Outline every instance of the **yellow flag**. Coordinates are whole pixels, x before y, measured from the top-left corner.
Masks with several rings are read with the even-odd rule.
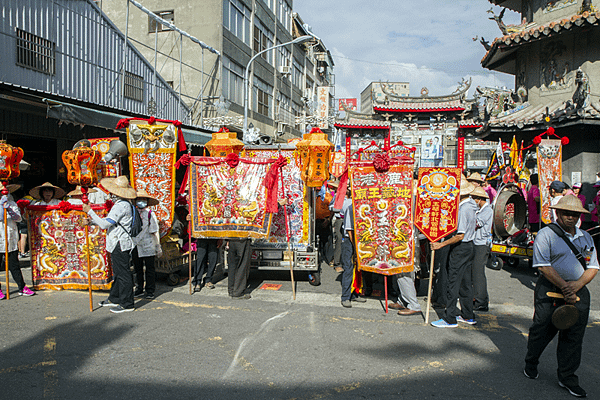
[[[513,136],[513,140],[512,141],[510,154],[511,162],[511,166],[513,170],[513,171],[517,171],[519,167],[518,150],[518,145],[515,136]]]

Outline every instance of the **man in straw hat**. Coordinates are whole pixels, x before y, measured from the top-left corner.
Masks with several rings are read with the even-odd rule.
[[[471,275],[473,288],[474,310],[479,311],[488,311],[489,301],[485,272],[485,268],[490,254],[491,237],[492,233],[493,210],[488,201],[489,199],[487,194],[483,187],[476,187],[471,193],[471,197],[480,209],[476,213],[476,224],[475,237],[473,241],[474,249],[474,254]]]
[[[132,254],[137,286],[134,295],[136,297],[141,297],[144,293],[144,282],[145,284],[145,299],[154,299],[154,295],[156,286],[155,258],[162,256],[162,249],[160,243],[160,237],[158,221],[155,215],[149,207],[160,204],[158,200],[149,195],[145,190],[137,190],[136,206],[139,212],[142,222],[142,231],[136,238],[136,247]]]
[[[473,313],[473,289],[471,283],[471,270],[473,258],[473,242],[475,235],[477,206],[470,195],[474,188],[462,175],[460,186],[460,198],[457,222],[458,226],[455,235],[451,238],[442,242],[431,243],[431,250],[437,250],[451,245],[448,259],[446,293],[446,307],[441,320],[431,322],[432,326],[440,328],[452,328],[457,327],[457,321],[469,324],[476,324]],[[461,309],[456,308],[457,299],[460,299]]]
[[[31,296],[36,293],[27,287],[24,281],[19,262],[17,244],[19,237],[19,232],[16,223],[21,221],[21,216],[19,208],[10,194],[0,197],[0,210],[6,209],[7,213],[8,249],[8,266],[14,281],[17,283],[20,296]],[[0,216],[0,252],[1,256],[0,261],[4,265],[6,254],[6,242],[4,220]],[[21,185],[16,185],[10,184],[5,187],[11,193],[18,189]],[[0,286],[0,300],[4,299],[5,295],[2,291]],[[4,189],[3,183],[0,183],[0,191]]]
[[[83,193],[81,190],[81,186],[78,185],[75,190],[73,190],[67,194],[68,198],[68,202],[74,205],[82,205],[83,203],[82,199]],[[97,192],[96,191],[96,189],[90,188],[87,193],[89,194]]]
[[[473,172],[467,179],[467,181],[471,183],[473,186],[477,187],[481,186],[484,181],[481,176],[478,172]]]
[[[111,307],[110,311],[114,313],[133,311],[134,307],[133,278],[130,269],[130,254],[135,246],[131,234],[133,219],[133,205],[130,201],[136,199],[137,195],[135,190],[130,185],[126,176],[120,176],[116,178],[103,178],[100,183],[112,196],[114,204],[106,218],[100,218],[87,203],[83,205],[83,211],[87,213],[94,223],[102,229],[107,229],[106,242],[106,250],[111,253],[111,257],[114,279],[108,300],[101,301],[99,305],[103,307]]]
[[[550,207],[556,210],[557,218],[555,223],[541,229],[536,237],[533,248],[533,267],[538,269],[539,276],[534,293],[534,317],[529,333],[524,373],[529,379],[535,379],[539,376],[537,368],[542,352],[558,332],[552,321],[553,313],[562,302],[548,296],[549,291],[564,295],[564,302],[575,305],[579,313],[579,318],[573,326],[560,332],[558,340],[557,354],[558,366],[558,384],[575,397],[586,397],[586,392],[579,385],[578,377],[575,373],[580,364],[583,338],[588,320],[590,301],[590,294],[586,286],[595,277],[599,267],[596,250],[592,238],[588,233],[577,228],[576,224],[582,213],[589,213],[581,204],[580,200],[575,195],[565,195],[556,204]],[[579,253],[579,257],[574,253]]]
[[[31,205],[44,205],[48,206],[57,205],[60,203],[60,199],[65,196],[65,191],[59,187],[54,185],[49,182],[45,182],[44,184],[37,186],[30,190],[29,194],[36,200],[38,200]]]

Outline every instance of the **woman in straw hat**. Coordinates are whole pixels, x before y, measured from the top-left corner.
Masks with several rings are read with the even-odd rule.
[[[145,284],[145,299],[153,299],[155,291],[155,260],[156,256],[160,257],[162,253],[160,242],[159,226],[156,216],[149,207],[156,206],[159,202],[142,189],[137,191],[136,206],[140,214],[142,221],[142,231],[136,238],[137,244],[132,254],[137,286],[134,296],[141,297],[144,293],[144,282]],[[144,273],[144,265],[145,267],[145,276]]]
[[[130,269],[130,254],[135,246],[131,234],[133,219],[134,205],[130,202],[137,197],[136,192],[130,185],[126,176],[120,176],[116,178],[103,178],[100,183],[111,195],[114,204],[106,218],[100,218],[87,203],[83,205],[83,211],[88,214],[92,221],[102,229],[107,229],[106,242],[106,250],[111,253],[111,257],[114,279],[109,297],[98,304],[103,307],[111,307],[110,311],[114,313],[133,311],[134,307],[133,284],[133,279]]]
[[[8,264],[13,280],[18,284],[19,295],[24,296],[31,296],[36,293],[27,287],[24,281],[18,258],[18,251],[17,244],[19,237],[19,233],[17,223],[21,221],[21,216],[19,208],[13,198],[11,194],[2,196],[0,200],[0,209],[5,209],[7,213],[8,251]],[[1,263],[4,264],[6,255],[6,242],[4,222],[3,218],[0,218],[0,253],[3,257],[0,257]],[[21,186],[12,184],[5,186],[10,194]],[[5,295],[2,291],[0,286],[0,300],[4,299]],[[0,191],[4,189],[4,185],[0,182]]]
[[[531,379],[535,379],[539,376],[537,368],[541,354],[559,330],[552,324],[552,316],[558,305],[562,303],[548,296],[549,292],[563,294],[565,303],[574,305],[578,309],[579,317],[573,326],[560,332],[558,339],[557,354],[558,366],[557,370],[559,385],[577,397],[585,397],[586,393],[579,385],[579,380],[575,373],[580,364],[583,338],[588,320],[590,305],[590,293],[586,286],[596,275],[599,267],[596,250],[591,236],[586,232],[579,229],[576,225],[582,213],[589,213],[581,204],[580,200],[575,195],[565,195],[556,204],[551,206],[557,213],[556,222],[541,229],[537,235],[533,247],[533,267],[538,269],[539,276],[534,293],[534,317],[529,332],[524,374]],[[579,259],[571,248],[581,255]]]
[[[60,204],[60,199],[65,196],[65,191],[59,187],[54,185],[49,182],[45,182],[44,184],[37,186],[30,190],[29,194],[36,200],[38,200],[31,205],[40,205],[51,206]]]
[[[74,205],[82,205],[83,203],[82,199],[83,193],[81,190],[81,186],[78,185],[75,190],[72,191],[67,194],[68,198],[68,202]],[[97,192],[96,191],[96,189],[90,188],[87,193],[89,194]]]
[[[458,226],[456,233],[453,237],[443,242],[437,242],[431,243],[431,250],[438,250],[451,245],[448,258],[446,292],[446,307],[441,320],[431,322],[432,326],[440,328],[452,328],[457,327],[457,322],[463,322],[472,325],[476,324],[473,312],[473,289],[471,283],[471,272],[473,257],[473,240],[475,236],[477,206],[470,195],[474,188],[462,175],[460,185],[460,198],[457,222]],[[457,299],[460,299],[461,309],[457,309]]]
[[[485,273],[485,269],[490,253],[492,234],[493,211],[489,202],[489,198],[483,187],[476,187],[470,195],[480,209],[476,213],[476,224],[475,237],[473,241],[474,249],[474,254],[471,274],[473,289],[473,305],[475,311],[488,311],[489,307],[489,298],[487,288],[487,283]]]

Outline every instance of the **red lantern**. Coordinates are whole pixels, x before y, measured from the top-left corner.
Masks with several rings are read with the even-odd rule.
[[[20,174],[19,164],[23,157],[24,153],[22,149],[18,147],[14,147],[8,144],[1,140],[0,145],[0,181],[6,181],[18,177]]]
[[[69,184],[78,185],[85,187],[94,185],[98,183],[97,166],[100,161],[102,156],[100,152],[89,147],[77,147],[76,149],[63,152],[62,159],[67,169],[67,176]]]
[[[226,157],[233,152],[237,155],[243,150],[244,144],[237,138],[237,134],[234,132],[230,132],[225,126],[217,132],[212,134],[212,139],[204,145],[209,151],[211,156],[216,157]]]

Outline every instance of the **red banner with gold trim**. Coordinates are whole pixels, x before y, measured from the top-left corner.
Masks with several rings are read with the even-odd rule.
[[[419,168],[414,224],[431,242],[435,242],[455,231],[458,226],[458,210],[461,174],[461,168],[429,167],[431,168]]]
[[[81,206],[69,205],[68,209],[62,209],[58,206],[28,206],[27,213],[33,288],[38,289],[85,289],[89,288],[87,273],[87,250],[85,232],[85,227],[81,225],[81,219],[86,215],[81,211]],[[89,225],[90,265],[92,286],[93,290],[107,290],[111,288],[112,274],[110,255],[105,248],[106,232],[95,225]],[[103,205],[93,205],[92,207],[101,218],[107,217],[108,209]]]
[[[232,167],[227,163],[225,158],[211,157],[193,157],[190,166],[190,192],[191,233],[194,238],[254,238],[265,239],[269,234],[272,214],[266,212],[266,204],[267,190],[263,183],[270,168],[275,159],[252,159],[240,158],[237,164]]]
[[[551,197],[549,191],[549,186],[554,180],[562,181],[562,151],[561,140],[547,139],[542,139],[537,148],[537,157],[541,208],[541,212],[540,216],[541,220],[544,224],[549,224],[552,222],[551,217],[551,209],[549,208],[551,204]]]
[[[151,124],[147,121],[141,120],[130,120],[127,128],[128,138],[127,142],[130,155],[129,159],[130,167],[130,178],[132,186],[137,190],[144,190],[160,202],[156,206],[151,207],[157,218],[161,236],[165,235],[170,231],[173,219],[175,202],[175,167],[177,147],[177,127],[170,123],[158,122]]]
[[[351,165],[349,175],[352,189],[355,237],[358,265],[358,269],[385,275],[394,275],[400,273],[413,271],[414,265],[414,251],[413,230],[411,221],[412,209],[413,160],[409,159],[392,164],[386,172],[377,172],[372,162],[356,162]]]

